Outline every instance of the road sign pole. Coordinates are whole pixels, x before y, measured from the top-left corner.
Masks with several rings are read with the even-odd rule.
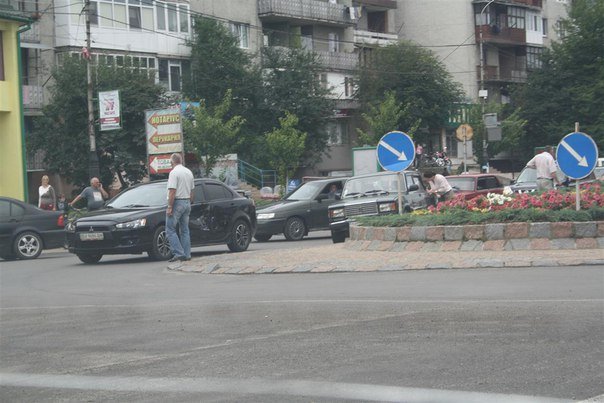
[[[579,180],[576,180],[575,185],[576,183],[576,211],[580,211],[580,201],[579,184]],[[575,122],[575,133],[579,132],[579,122]]]
[[[397,172],[397,181],[398,201],[398,207],[399,215],[403,215],[402,204],[402,182],[401,184],[402,178],[402,174],[399,170],[399,172]]]

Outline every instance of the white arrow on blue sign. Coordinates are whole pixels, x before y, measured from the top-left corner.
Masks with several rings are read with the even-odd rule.
[[[590,136],[581,132],[574,132],[565,136],[558,145],[556,152],[556,157],[558,165],[563,173],[570,178],[575,179],[581,179],[586,177],[593,171],[598,159],[598,149],[596,144]]]
[[[405,133],[398,131],[394,131],[386,134],[381,138],[377,146],[376,151],[378,161],[384,170],[397,172],[402,171],[411,165],[415,157],[415,147],[411,138]]]

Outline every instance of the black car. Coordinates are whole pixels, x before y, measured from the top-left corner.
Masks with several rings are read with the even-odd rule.
[[[32,205],[8,197],[0,197],[0,257],[6,260],[15,259],[33,259],[38,257],[44,249],[63,247],[65,241],[64,230],[64,218],[62,212],[42,210]]]
[[[163,180],[135,186],[119,194],[109,201],[103,208],[66,225],[67,238],[69,251],[76,254],[83,263],[96,263],[106,254],[139,254],[146,252],[153,260],[166,260],[173,256],[165,232],[165,213],[167,205],[167,182]],[[237,252],[246,250],[254,234],[256,226],[256,214],[253,200],[246,198],[219,181],[204,178],[195,180],[194,199],[191,209],[189,224],[192,246],[226,244],[231,251]]]
[[[331,178],[311,181],[302,184],[280,201],[258,210],[257,215],[258,228],[255,235],[255,239],[262,242],[267,241],[274,235],[283,233],[287,240],[300,240],[311,231],[329,229],[329,222],[327,214],[328,207],[339,200],[345,178]],[[335,187],[335,194],[330,192],[331,187]]]
[[[398,204],[398,174],[394,172],[381,172],[353,177],[346,181],[342,194],[342,200],[338,203],[329,206],[328,214],[332,239],[334,243],[344,242],[345,238],[349,237],[349,223],[354,221],[354,217],[393,214],[397,214],[399,210]],[[417,209],[425,208],[430,204],[431,199],[424,186],[419,173],[415,171],[404,171],[401,176],[402,208],[403,212],[410,212]]]

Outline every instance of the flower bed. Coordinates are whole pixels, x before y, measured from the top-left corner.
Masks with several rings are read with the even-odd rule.
[[[439,203],[426,210],[419,210],[410,214],[373,217],[359,217],[358,224],[366,226],[391,227],[408,226],[462,225],[471,224],[517,222],[569,222],[600,221],[604,220],[604,196],[601,182],[594,182],[583,186],[580,191],[580,211],[575,211],[576,195],[574,191],[566,191],[552,190],[539,194],[490,194],[467,200],[461,195],[449,201]]]

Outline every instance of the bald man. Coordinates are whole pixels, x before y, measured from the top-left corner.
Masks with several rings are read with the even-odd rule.
[[[97,210],[103,207],[105,199],[108,199],[108,194],[104,189],[98,178],[94,177],[90,180],[90,186],[85,188],[69,205],[72,206],[82,198],[86,199],[87,203],[87,207],[88,211],[92,211]]]

